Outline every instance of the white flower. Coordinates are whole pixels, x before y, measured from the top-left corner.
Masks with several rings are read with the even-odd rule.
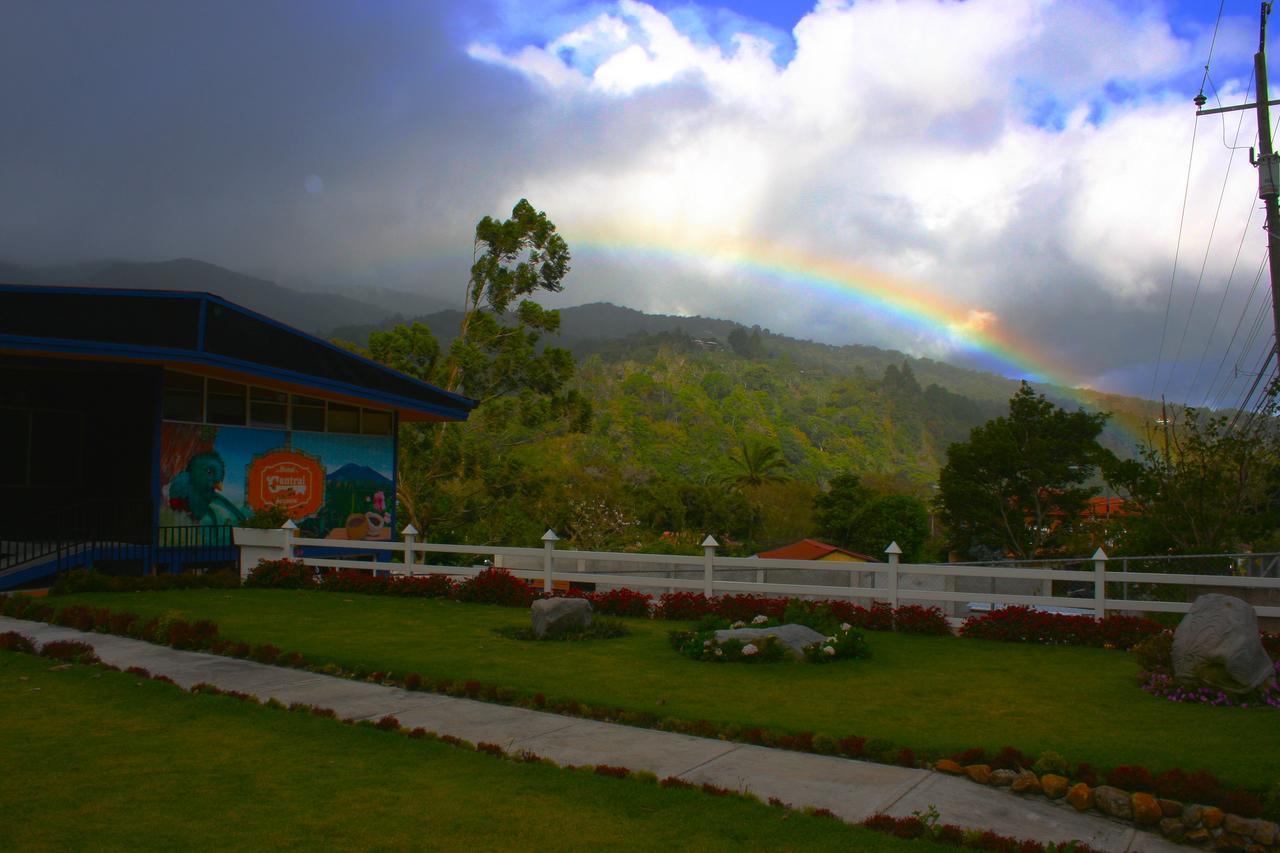
[[[704,648],[709,647],[712,643],[713,642],[710,639],[704,640]]]
[[[836,652],[835,648],[829,645],[823,647],[822,651],[826,654],[830,656],[835,656]]]
[[[742,655],[747,656],[753,655],[757,653],[759,649],[753,644],[747,644],[743,646],[741,651]]]
[[[847,632],[852,629],[853,626],[849,623],[841,623],[840,627],[843,632]]]
[[[734,629],[744,628],[746,625],[746,623],[741,621],[737,621],[731,624],[731,628]]]
[[[762,614],[760,615],[756,615],[752,620],[752,624],[762,624],[768,621],[768,617]]]
[[[836,642],[836,637],[832,636],[828,636],[830,637],[827,637],[827,642],[832,643]]]
[[[716,648],[715,651],[716,656],[723,656],[723,650],[720,648]]]

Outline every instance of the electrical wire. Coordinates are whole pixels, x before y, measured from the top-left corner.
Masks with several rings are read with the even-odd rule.
[[[1160,375],[1176,278],[1184,227],[1196,141],[1198,122],[1193,122],[1192,135],[1184,184],[1184,189],[1173,263],[1160,341],[1148,399],[1153,399]]]
[[[1265,250],[1263,256],[1257,269],[1251,289],[1241,311],[1231,337],[1212,379],[1209,384],[1210,393],[1217,384],[1218,379],[1229,360],[1240,331],[1243,326],[1260,284],[1263,273],[1267,268],[1268,254]],[[1216,409],[1238,376],[1232,376],[1224,385],[1214,397],[1211,407]]]

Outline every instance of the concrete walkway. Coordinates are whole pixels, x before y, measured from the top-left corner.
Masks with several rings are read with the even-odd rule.
[[[1078,839],[1100,849],[1115,851],[1183,850],[1162,838],[1093,813],[1081,814],[1069,806],[1039,797],[1026,798],[934,772],[754,746],[600,722],[422,692],[416,692],[202,653],[180,651],[131,639],[0,617],[0,632],[17,631],[42,644],[54,640],[77,640],[92,644],[103,661],[121,668],[137,666],[170,678],[185,689],[201,681],[285,703],[299,702],[332,709],[341,717],[369,720],[392,714],[406,727],[420,727],[472,741],[498,743],[509,751],[528,750],[561,764],[607,764],[739,790],[748,790],[763,799],[775,797],[791,805],[825,808],[853,823],[880,811],[899,817],[936,806],[942,822],[1045,842]]]

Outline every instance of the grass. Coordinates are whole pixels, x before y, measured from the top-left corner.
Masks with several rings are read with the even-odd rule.
[[[0,744],[7,768],[0,776],[0,801],[6,804],[0,827],[0,849],[287,849],[324,847],[334,849],[778,849],[903,850],[908,843],[835,821],[787,812],[750,802],[538,765],[502,761],[463,749],[267,708],[224,697],[185,694],[174,687],[92,667],[55,668],[49,660],[0,651]]]
[[[196,590],[177,592],[78,595],[55,598],[56,605],[81,603],[151,616],[174,610],[186,618],[213,618],[225,637],[257,644],[268,642],[315,660],[439,678],[469,679],[567,699],[721,723],[878,738],[918,750],[947,755],[972,747],[1014,746],[1034,756],[1045,749],[1101,767],[1140,763],[1153,771],[1207,769],[1229,783],[1261,790],[1278,780],[1274,756],[1280,753],[1280,721],[1274,709],[1225,709],[1173,703],[1144,694],[1137,686],[1135,660],[1121,652],[1089,648],[1052,647],[869,632],[871,659],[818,666],[789,663],[751,666],[700,663],[679,656],[667,643],[667,631],[684,623],[624,619],[632,636],[600,642],[528,643],[498,637],[493,629],[527,624],[528,611],[447,601],[272,590]]]

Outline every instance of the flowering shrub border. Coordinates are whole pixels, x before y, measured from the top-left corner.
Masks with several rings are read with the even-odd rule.
[[[741,791],[707,783],[694,783],[673,775],[660,779],[656,774],[613,765],[581,765],[561,764],[527,749],[509,751],[500,744],[488,742],[473,742],[451,735],[442,735],[421,727],[405,728],[393,714],[375,720],[338,717],[334,709],[297,702],[286,704],[273,698],[263,701],[255,695],[202,682],[191,686],[187,692],[196,695],[220,696],[259,705],[274,710],[332,719],[346,726],[369,728],[415,740],[434,741],[514,763],[534,763],[567,771],[654,785],[664,789],[694,790],[709,796],[734,798],[763,805],[760,798],[748,790]],[[900,819],[878,814],[852,825],[905,838],[918,839],[948,846],[1019,853],[1101,853],[1075,840],[1063,845],[1045,845],[1033,840],[1022,840],[988,831],[968,830],[948,825],[937,827],[937,811],[931,806],[928,813]],[[804,815],[844,822],[830,809],[793,806],[776,797],[768,797],[768,806]],[[0,640],[7,638],[8,645],[0,648],[15,651],[35,649],[31,639],[16,632],[0,633]],[[69,643],[88,650],[74,661],[119,673],[120,668],[100,661],[89,644]],[[171,679],[139,667],[128,667],[126,674],[177,686]],[[46,643],[39,653],[49,657],[45,650],[59,643]]]
[[[144,576],[115,576],[83,569],[77,569],[58,575],[49,591],[52,596],[69,595],[83,593],[155,591],[187,589],[235,589],[241,586],[239,574],[234,568],[199,574],[187,572],[179,573],[162,573]]]
[[[601,721],[796,751],[816,753],[908,767],[931,766],[941,757],[935,753],[923,753],[883,740],[851,735],[839,739],[823,733],[788,731],[663,716],[653,712],[587,704],[575,699],[550,699],[544,695],[471,680],[433,679],[414,672],[398,674],[359,666],[349,671],[334,663],[318,664],[298,652],[283,652],[268,643],[258,647],[221,638],[214,622],[187,623],[180,619],[154,619],[145,622],[135,614],[72,605],[60,610],[29,596],[0,594],[0,613],[8,617],[66,625],[83,624],[86,611],[93,620],[92,630],[171,645],[173,640],[193,644],[181,646],[239,658],[275,657],[273,664],[407,689],[463,697]],[[1183,798],[1211,805],[1232,806],[1234,812],[1252,818],[1263,811],[1262,798],[1255,792],[1224,787],[1209,771],[1200,770],[1189,773],[1177,768],[1154,777],[1158,793],[1184,788]],[[1011,747],[1004,747],[989,766],[1010,769],[1030,766],[1030,757]],[[1098,783],[1099,771],[1082,762],[1070,776],[1091,786]],[[1266,810],[1280,818],[1280,783],[1267,794]],[[986,751],[978,747],[954,755],[960,764],[982,761]],[[1039,761],[1051,757],[1067,766],[1061,757],[1047,752]],[[9,642],[7,634],[0,634],[0,650]]]
[[[970,616],[961,627],[959,634],[963,637],[1010,642],[1025,642],[1049,645],[1066,645],[1129,649],[1146,639],[1165,630],[1164,626],[1152,620],[1141,617],[1114,615],[1101,619],[1091,616],[1048,613],[1023,606],[1012,606],[998,609],[985,614]]]

